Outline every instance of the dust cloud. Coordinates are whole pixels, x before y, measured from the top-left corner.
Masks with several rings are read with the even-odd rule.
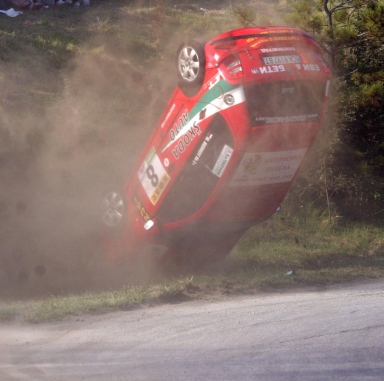
[[[176,75],[168,69],[170,62],[159,63],[155,70],[148,72],[133,67],[128,57],[122,57],[119,48],[113,40],[92,41],[92,45],[103,46],[97,54],[83,54],[64,68],[53,73],[45,71],[43,63],[35,61],[33,66],[22,63],[13,68],[3,67],[0,84],[0,298],[38,296],[114,288],[130,282],[145,282],[151,275],[145,266],[141,270],[135,269],[135,279],[130,274],[130,263],[116,266],[105,259],[97,222],[99,204],[105,191],[117,186],[123,186],[129,175],[135,160],[156,123],[176,83]],[[25,99],[26,88],[35,89],[32,99]]]
[[[60,69],[49,70],[49,65],[32,50],[33,60],[28,56],[18,58],[18,62],[11,65],[0,63],[0,298],[16,297],[28,297],[114,288],[130,282],[145,282],[153,275],[144,263],[142,270],[135,269],[135,279],[130,274],[130,264],[115,266],[104,258],[97,221],[99,204],[105,191],[123,185],[130,175],[134,162],[162,112],[177,82],[174,66],[174,56],[178,45],[185,36],[163,36],[162,55],[149,70],[145,65],[132,64],[146,58],[147,46],[135,46],[134,41],[117,41],[105,34],[102,40],[92,40],[72,62],[58,64]]]

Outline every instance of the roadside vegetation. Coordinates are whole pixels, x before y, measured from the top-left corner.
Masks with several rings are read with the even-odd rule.
[[[164,275],[154,277],[155,281],[149,281],[142,285],[130,284],[130,278],[120,287],[99,292],[91,291],[57,295],[20,302],[9,301],[0,307],[0,322],[17,318],[36,323],[45,321],[60,320],[73,316],[122,310],[126,310],[164,303],[176,303],[196,299],[217,300],[230,295],[244,295],[262,292],[286,291],[309,286],[320,289],[328,285],[383,278],[384,272],[384,237],[382,228],[369,224],[344,221],[341,216],[334,225],[330,227],[327,213],[303,206],[302,210],[293,214],[284,209],[267,222],[248,231],[231,253],[225,260],[197,270],[176,265]]]
[[[20,318],[30,322],[50,321],[83,314],[134,308],[158,303],[183,301],[193,298],[220,298],[228,294],[245,293],[305,286],[322,286],[336,283],[381,278],[384,273],[384,134],[382,105],[384,101],[383,73],[384,1],[319,1],[293,0],[268,2],[248,1],[241,4],[229,1],[161,1],[93,0],[90,8],[77,8],[65,5],[23,14],[13,19],[4,17],[0,18],[0,181],[0,226],[3,243],[16,228],[19,234],[7,247],[13,256],[0,252],[0,286],[8,288],[8,264],[24,260],[12,247],[31,226],[10,223],[10,210],[3,201],[7,189],[4,184],[10,178],[17,177],[17,187],[32,183],[35,178],[51,196],[54,188],[66,189],[73,160],[81,162],[79,178],[88,186],[85,176],[92,152],[101,155],[95,166],[110,170],[102,155],[119,141],[125,141],[123,153],[130,152],[132,160],[156,121],[175,85],[174,54],[181,39],[186,35],[209,37],[229,29],[258,24],[285,24],[304,28],[320,40],[334,66],[333,95],[326,124],[307,163],[280,212],[268,221],[251,229],[224,261],[200,270],[175,266],[143,283],[130,280],[104,289],[65,288],[65,280],[56,288],[31,294],[28,289],[28,272],[18,272],[15,283],[10,282],[18,302],[6,292],[0,298],[0,322]],[[56,246],[43,257],[55,256],[56,267],[60,267],[63,255],[77,266],[76,277],[91,276],[82,267],[81,252],[75,247],[68,253]],[[25,256],[39,256],[43,246],[33,234],[36,252],[31,253],[32,244],[27,244]],[[15,208],[19,218],[26,206],[16,199]],[[102,267],[101,257],[86,257]],[[53,278],[66,278],[67,274],[56,273]],[[42,280],[46,269],[38,266]],[[120,162],[125,171],[130,164]]]

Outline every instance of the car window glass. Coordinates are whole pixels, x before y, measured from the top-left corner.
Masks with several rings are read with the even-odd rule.
[[[253,126],[280,123],[301,122],[318,122],[320,117],[325,95],[325,84],[321,83],[305,81],[284,81],[253,86],[245,89],[245,94],[246,100],[251,116],[251,122]]]
[[[165,222],[171,222],[186,218],[199,210],[208,198],[220,178],[231,155],[234,144],[232,136],[228,127],[224,119],[221,115],[217,114],[213,119],[210,125],[201,138],[199,143],[191,155],[160,207],[157,215],[159,219]]]

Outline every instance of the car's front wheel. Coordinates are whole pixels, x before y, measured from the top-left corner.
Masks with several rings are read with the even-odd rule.
[[[121,191],[112,190],[105,193],[101,205],[101,211],[100,218],[103,229],[106,234],[112,239],[118,238],[124,230],[127,219],[127,207],[125,197],[125,193]]]

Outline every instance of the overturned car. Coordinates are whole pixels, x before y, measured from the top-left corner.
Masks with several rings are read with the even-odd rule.
[[[130,177],[122,189],[112,189],[103,198],[101,218],[104,228],[103,238],[107,257],[114,261],[133,256],[147,255],[162,258],[169,256],[192,257],[201,262],[209,262],[226,256],[247,229],[263,221],[276,212],[292,184],[321,126],[324,115],[330,81],[330,72],[317,42],[303,30],[283,27],[255,27],[235,30],[220,35],[205,43],[193,39],[183,42],[177,50],[176,65],[179,82],[158,123],[142,152]]]

